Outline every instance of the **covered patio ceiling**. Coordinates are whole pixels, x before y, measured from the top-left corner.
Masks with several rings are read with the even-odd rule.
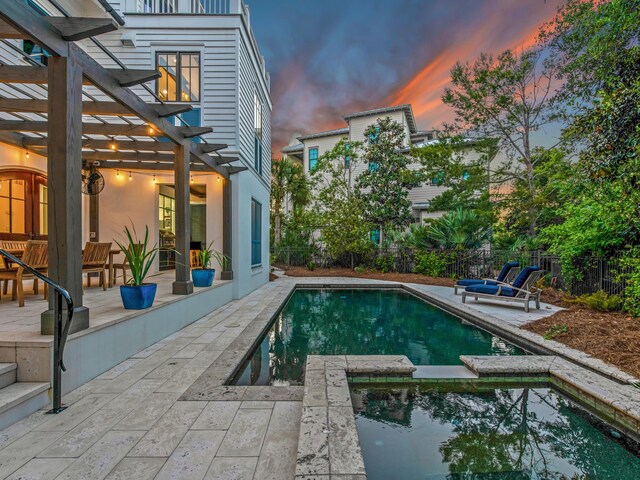
[[[16,55],[0,57],[0,141],[47,157],[48,107],[49,73],[47,67],[25,53],[15,40],[31,40],[54,55],[73,53],[83,67],[82,104],[82,160],[101,163],[99,168],[157,170],[174,170],[176,144],[188,139],[198,139],[189,143],[190,170],[201,172],[214,172],[228,179],[230,175],[248,168],[228,165],[239,160],[237,156],[221,154],[227,144],[210,144],[201,136],[213,131],[211,127],[192,127],[182,121],[181,114],[192,109],[192,105],[163,103],[145,83],[159,78],[160,74],[155,70],[126,69],[114,63],[115,68],[104,68],[78,46],[68,41],[88,39],[95,35],[118,29],[116,24],[111,18],[89,18],[41,17],[17,1],[1,0],[0,47]],[[173,115],[183,124],[177,127],[166,119]],[[138,86],[137,92],[153,101],[146,101],[131,90]]]

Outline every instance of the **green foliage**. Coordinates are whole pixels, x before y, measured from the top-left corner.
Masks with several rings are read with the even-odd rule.
[[[405,134],[404,127],[389,117],[379,119],[365,130],[366,146],[363,157],[368,168],[356,178],[357,196],[364,207],[363,212],[367,222],[380,228],[383,232],[406,227],[412,222],[411,203],[408,198],[409,192],[413,187],[419,185],[421,177],[419,173],[408,169],[412,159],[398,150],[405,148]]]
[[[543,337],[546,340],[551,340],[559,335],[563,334],[568,332],[568,328],[567,324],[553,324],[549,329],[544,332]]]
[[[198,253],[198,258],[202,269],[209,269],[211,265],[211,261],[214,260],[218,263],[223,270],[226,270],[227,262],[229,261],[229,257],[225,255],[221,252],[213,248],[214,241],[207,246],[203,245]]]
[[[271,193],[270,197],[271,227],[271,240],[273,245],[279,244],[282,239],[283,206],[286,199],[290,201],[292,205],[292,216],[298,216],[311,201],[311,188],[309,180],[304,172],[303,165],[286,157],[279,160],[272,159],[271,168]]]
[[[475,249],[481,247],[484,242],[489,238],[489,225],[473,211],[463,210],[461,207],[431,222],[426,228],[425,235],[434,247],[448,249]]]
[[[640,247],[635,247],[624,252],[621,262],[621,267],[629,269],[629,273],[622,274],[626,283],[624,305],[625,310],[634,317],[640,317]]]
[[[312,261],[309,261],[306,266],[309,271],[314,271],[316,268],[316,263]]]
[[[375,260],[375,269],[385,273],[391,272],[395,270],[395,255],[392,253],[387,253],[381,252]]]
[[[623,303],[622,298],[618,295],[609,295],[601,289],[595,293],[582,295],[572,300],[567,300],[567,301],[584,305],[594,310],[603,312],[618,311],[622,308]]]
[[[414,272],[420,274],[433,277],[441,277],[445,273],[448,260],[448,255],[441,252],[429,251],[419,251],[414,254],[415,265]]]
[[[137,286],[142,285],[156,257],[159,250],[157,246],[149,247],[149,228],[145,224],[145,233],[144,238],[140,241],[135,228],[132,224],[132,231],[126,226],[124,230],[125,242],[115,241],[120,249],[123,253],[130,269],[131,277],[128,281],[128,285]]]
[[[373,245],[369,237],[372,227],[365,217],[365,205],[362,198],[357,195],[352,185],[352,179],[356,170],[363,162],[361,155],[362,142],[350,142],[348,152],[349,162],[346,161],[347,151],[346,142],[343,138],[334,147],[319,158],[317,165],[312,174],[312,179],[317,193],[314,209],[318,217],[318,224],[321,228],[321,239],[324,243],[330,255],[335,257],[347,254],[361,254],[371,250]]]
[[[366,271],[365,267],[361,266],[356,266],[354,269],[355,272],[359,274],[361,274],[365,272]]]

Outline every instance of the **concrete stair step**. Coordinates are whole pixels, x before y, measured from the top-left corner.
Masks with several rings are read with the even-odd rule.
[[[17,367],[17,363],[0,363],[0,389],[4,388],[16,382]]]
[[[0,429],[3,429],[30,414],[45,406],[49,403],[49,383],[31,382],[17,382],[0,389]]]

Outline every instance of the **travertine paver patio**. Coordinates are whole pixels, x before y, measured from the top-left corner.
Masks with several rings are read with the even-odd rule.
[[[355,279],[301,279],[283,278],[266,285],[241,300],[231,302],[171,336],[147,348],[64,397],[69,409],[56,416],[44,415],[44,411],[37,412],[0,432],[0,478],[77,479],[273,479],[282,480],[294,478],[302,407],[301,395],[270,397],[272,387],[242,387],[234,398],[206,399],[179,400],[203,373],[226,355],[246,352],[251,345],[245,337],[257,338],[259,329],[297,283],[374,285],[384,282]],[[518,308],[505,307],[505,318],[518,319],[524,312]],[[550,314],[546,308],[538,314]],[[224,365],[226,372],[234,366]],[[473,303],[465,308],[474,309]]]

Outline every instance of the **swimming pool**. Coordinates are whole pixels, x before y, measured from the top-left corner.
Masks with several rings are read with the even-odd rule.
[[[237,385],[302,385],[304,381],[304,366],[308,355],[406,355],[415,365],[460,365],[459,355],[521,355],[522,350],[420,299],[401,289],[299,289],[294,292],[258,345],[238,371],[231,383]]]
[[[410,480],[499,479],[519,480],[540,479],[608,479],[623,480],[640,479],[640,460],[638,456],[638,444],[626,438],[586,411],[549,388],[527,388],[491,389],[479,392],[464,392],[422,391],[418,385],[405,388],[352,387],[352,399],[356,416],[356,424],[369,480],[396,479]]]

